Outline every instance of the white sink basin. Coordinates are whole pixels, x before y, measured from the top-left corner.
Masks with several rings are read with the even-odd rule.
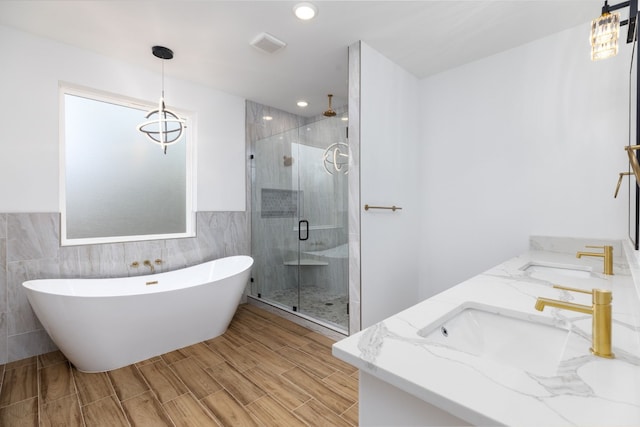
[[[427,344],[469,354],[473,356],[526,371],[535,375],[547,377],[556,375],[557,368],[563,354],[567,341],[572,334],[568,325],[553,325],[550,318],[509,311],[494,307],[477,304],[469,304],[459,307],[428,326],[420,330],[418,334],[426,339]]]
[[[521,270],[533,273],[549,273],[554,275],[558,275],[566,277],[588,278],[591,277],[591,267],[575,266],[567,266],[532,262],[524,266]]]

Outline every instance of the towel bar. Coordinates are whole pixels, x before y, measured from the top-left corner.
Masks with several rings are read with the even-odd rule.
[[[394,205],[389,207],[385,206],[373,206],[366,204],[365,204],[364,208],[366,212],[367,211],[370,209],[382,209],[391,210],[394,212],[397,210],[402,210],[402,208]]]

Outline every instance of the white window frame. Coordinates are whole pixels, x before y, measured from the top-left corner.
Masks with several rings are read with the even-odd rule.
[[[60,238],[61,246],[67,246],[155,240],[196,237],[196,172],[195,153],[196,117],[194,113],[170,107],[172,111],[185,119],[188,130],[180,143],[186,144],[186,231],[182,233],[150,234],[117,236],[101,236],[81,238],[67,238],[66,169],[65,121],[65,95],[71,95],[141,110],[142,113],[159,108],[157,102],[143,101],[124,96],[63,82],[59,83],[59,154],[60,176],[59,183],[60,217]],[[144,113],[140,118],[144,121]],[[150,140],[145,142],[153,144]],[[172,150],[170,145],[167,150]]]

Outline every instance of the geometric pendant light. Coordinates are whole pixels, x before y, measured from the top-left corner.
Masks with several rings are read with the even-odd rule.
[[[138,130],[143,133],[154,143],[158,144],[166,155],[167,146],[177,143],[182,136],[186,127],[186,120],[179,118],[175,113],[165,108],[164,95],[164,60],[169,60],[173,58],[173,54],[172,50],[162,46],[153,46],[152,51],[153,55],[163,60],[162,65],[162,90],[158,108],[154,110],[149,111],[145,117],[148,120],[137,127]]]

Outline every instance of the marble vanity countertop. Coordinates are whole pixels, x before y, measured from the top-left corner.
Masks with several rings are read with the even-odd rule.
[[[514,258],[343,340],[332,346],[335,356],[400,389],[475,425],[562,426],[640,426],[640,302],[631,271],[638,268],[624,253],[621,243],[617,248],[613,276],[602,275],[602,258],[576,258],[575,253],[564,253],[551,250],[533,250]],[[565,344],[555,373],[542,375],[435,344],[419,335],[419,331],[429,325],[439,323],[440,318],[461,305],[475,303],[515,312],[523,316],[545,316],[550,323],[561,324],[572,329],[579,343]],[[613,330],[612,335],[614,359],[596,357],[590,353],[591,337],[591,316],[547,307],[542,313],[533,309],[538,296],[591,305],[591,296],[552,288],[553,284],[585,289],[611,289],[613,294]],[[572,277],[552,272],[524,271],[531,263],[550,265],[580,267],[588,270],[587,277]]]

